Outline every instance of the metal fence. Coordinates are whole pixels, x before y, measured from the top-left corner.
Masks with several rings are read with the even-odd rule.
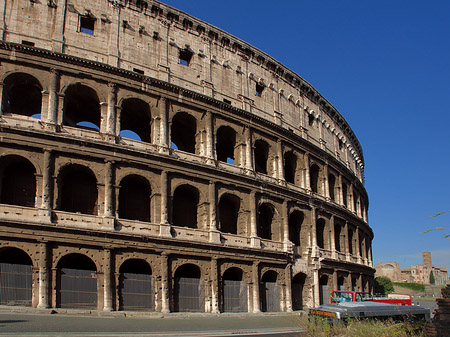
[[[203,279],[193,278],[178,277],[174,279],[174,310],[181,312],[203,312],[205,307],[204,284]]]
[[[97,276],[95,271],[91,270],[84,270],[63,268],[60,273],[60,308],[76,308],[97,309]]]
[[[248,310],[247,283],[243,281],[223,280],[223,308],[224,312],[247,312]]]
[[[152,275],[128,273],[121,273],[119,277],[119,305],[121,310],[141,310],[154,311],[155,306],[154,303],[154,279]]]
[[[280,296],[279,287],[276,282],[262,282],[261,287],[262,311],[267,312],[280,312]]]
[[[0,304],[5,305],[16,305],[31,306],[32,302],[32,266],[30,265],[11,264],[5,263],[0,263]]]

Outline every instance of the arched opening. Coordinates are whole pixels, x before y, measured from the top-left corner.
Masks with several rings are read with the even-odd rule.
[[[304,215],[302,212],[295,210],[289,216],[288,224],[289,226],[289,240],[296,246],[300,246],[301,244],[301,227],[304,220]]]
[[[329,304],[330,302],[330,294],[329,290],[328,281],[329,279],[327,275],[322,275],[319,280],[319,295],[320,305],[325,304]]]
[[[174,278],[174,312],[204,312],[205,308],[204,287],[204,283],[201,277],[201,272],[198,266],[191,264],[186,264],[181,266],[176,270]]]
[[[223,282],[223,312],[247,312],[248,308],[247,285],[245,281],[243,281],[243,271],[239,268],[234,267],[230,268],[224,273],[222,278]]]
[[[336,179],[334,175],[333,174],[329,174],[328,178],[329,190],[329,196],[331,200],[336,201],[335,195],[335,191]]]
[[[284,175],[286,182],[290,183],[295,184],[295,179],[297,164],[297,158],[295,154],[291,151],[289,151],[284,154]]]
[[[121,180],[119,195],[119,206],[118,210],[120,218],[125,219],[144,221],[150,221],[150,204],[151,190],[148,181],[143,177],[135,175],[129,175]]]
[[[100,129],[100,123],[101,117],[99,100],[95,90],[79,83],[69,86],[65,93],[63,124],[64,125],[74,127],[79,127],[99,131]]]
[[[2,103],[3,101],[2,112],[8,114],[8,113],[41,119],[42,93],[42,87],[37,79],[29,74],[21,73],[16,73],[8,76],[4,81]]]
[[[300,273],[299,273],[293,278],[292,283],[292,306],[293,310],[302,310],[303,308],[303,297],[304,299],[303,293],[306,280],[306,274]]]
[[[196,154],[196,135],[197,131],[196,124],[196,119],[188,113],[184,112],[179,112],[173,117],[171,127],[171,137],[172,147],[181,151],[192,153]]]
[[[25,158],[18,156],[6,156],[1,160],[0,165],[1,187],[0,203],[28,207],[35,207],[36,189],[36,171],[34,166]]]
[[[60,210],[69,212],[98,215],[97,197],[98,199],[97,182],[95,176],[89,168],[79,165],[73,164],[75,165],[68,165],[61,170],[58,179],[59,180],[58,184],[60,191]]]
[[[280,292],[279,287],[277,283],[277,273],[274,271],[267,271],[263,276],[261,280],[261,310],[264,312],[280,312]]]
[[[154,280],[152,276],[152,271],[150,265],[145,260],[137,259],[129,259],[122,264],[119,270],[119,287],[118,291],[119,301],[119,310],[137,310],[154,311],[155,307],[154,292]]]
[[[323,219],[318,219],[316,223],[316,234],[317,244],[319,248],[324,249],[325,249],[325,220]]]
[[[173,197],[173,210],[172,215],[173,221],[173,225],[177,226],[193,228],[197,228],[197,211],[199,199],[199,194],[197,189],[191,186],[187,185],[181,185],[175,189]]]
[[[319,175],[320,169],[318,165],[314,164],[310,166],[310,185],[312,192],[317,193],[319,193]]]
[[[57,266],[57,307],[66,308],[74,308],[97,309],[97,269],[95,264],[91,259],[84,255],[76,253],[72,253],[63,257],[59,262]]]
[[[219,225],[220,231],[224,233],[237,234],[238,213],[240,206],[240,199],[237,197],[229,194],[225,194],[220,198],[219,205]]]
[[[32,286],[33,282],[32,277],[32,261],[26,252],[20,249],[9,247],[0,249],[0,305],[9,305],[32,306]]]
[[[267,166],[269,150],[269,146],[268,143],[263,140],[260,139],[255,141],[254,148],[255,172],[266,174],[268,173]]]
[[[335,249],[339,252],[341,252],[341,234],[342,226],[339,224],[335,224],[334,228],[335,242]]]
[[[123,101],[122,106],[120,117],[120,136],[130,138],[137,139],[134,137],[129,137],[134,134],[138,136],[141,141],[149,143],[151,142],[151,115],[149,105],[145,102],[139,99],[134,98],[130,98]]]
[[[338,289],[336,290],[340,290],[344,291],[346,290],[345,283],[345,278],[343,277],[339,277],[338,280],[338,286],[337,284]]]
[[[257,222],[257,235],[261,238],[269,240],[272,240],[272,225],[274,214],[274,210],[272,205],[264,203],[258,207]]]
[[[216,148],[217,158],[219,161],[226,162],[230,164],[234,164],[235,160],[236,133],[233,128],[226,126],[221,126],[217,131],[217,136]]]

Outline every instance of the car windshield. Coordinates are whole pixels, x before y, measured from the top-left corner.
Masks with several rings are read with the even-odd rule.
[[[332,296],[332,298],[333,302],[337,303],[342,302],[352,302],[352,293],[340,292],[334,292]]]
[[[357,302],[373,300],[373,298],[371,294],[367,293],[357,293],[356,296],[356,300]]]

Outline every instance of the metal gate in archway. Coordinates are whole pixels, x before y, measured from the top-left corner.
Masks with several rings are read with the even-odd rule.
[[[120,310],[142,310],[153,311],[155,310],[154,299],[154,279],[151,275],[147,274],[125,273],[121,273],[119,279],[119,294]]]
[[[203,280],[198,278],[176,277],[174,280],[174,307],[175,311],[184,312],[204,312],[205,308],[204,284]]]
[[[275,282],[261,282],[261,301],[262,306],[261,310],[264,312],[280,312],[280,293],[278,284]]]
[[[32,302],[32,266],[30,265],[13,264],[5,263],[0,263],[0,304],[5,305],[12,305],[31,306]]]
[[[78,269],[62,268],[60,272],[60,308],[74,308],[97,309],[97,273],[93,270],[84,270]]]
[[[223,308],[224,312],[247,312],[248,310],[247,283],[243,281],[229,280],[223,280]]]

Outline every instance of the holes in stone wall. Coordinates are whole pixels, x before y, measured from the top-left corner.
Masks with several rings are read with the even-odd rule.
[[[10,113],[24,116],[40,118],[42,99],[42,87],[37,79],[29,74],[21,73],[16,73],[11,75],[10,75],[4,80],[3,99],[3,104],[2,109],[4,113]]]
[[[79,83],[71,85],[66,91],[65,94],[63,125],[93,129],[99,131],[100,129],[100,106],[98,97],[96,93],[93,89]]]
[[[268,173],[267,166],[269,150],[269,144],[263,140],[259,139],[255,141],[254,146],[254,152],[255,168],[256,172],[266,174]]]
[[[235,155],[236,137],[236,133],[233,128],[226,126],[221,126],[217,131],[217,135],[216,152],[218,161],[226,162],[230,164],[235,164]]]
[[[265,203],[258,206],[257,223],[257,233],[258,237],[269,240],[272,240],[272,225],[274,214],[274,210],[272,205]]]
[[[119,202],[118,212],[120,218],[133,220],[146,221],[146,222],[150,221],[150,202],[151,190],[148,181],[143,177],[136,175],[131,175],[124,178],[120,183]]]
[[[237,234],[238,213],[240,206],[240,200],[238,197],[228,194],[224,194],[220,199],[218,207],[219,213],[219,227],[221,232],[233,234]]]
[[[197,129],[196,128],[196,119],[192,116],[185,112],[179,112],[173,117],[172,121],[171,130],[171,134],[172,148],[176,147],[176,149],[187,152],[195,154],[196,136]]]
[[[130,98],[123,101],[122,105],[120,125],[121,129],[120,136],[130,138],[136,139],[136,135],[138,136],[138,140],[149,143],[151,142],[151,114],[150,109],[148,104],[142,100],[134,98]]]
[[[198,190],[194,187],[187,185],[181,185],[175,189],[173,197],[173,206],[172,211],[173,225],[177,226],[193,228],[197,228],[197,211],[199,199],[199,195]]]
[[[295,180],[297,163],[297,156],[291,151],[289,151],[284,154],[284,174],[286,182],[290,183],[295,184]]]

